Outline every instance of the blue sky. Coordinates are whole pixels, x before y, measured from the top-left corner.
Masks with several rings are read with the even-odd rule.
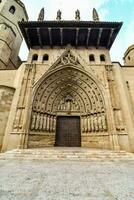
[[[74,16],[75,10],[79,9],[81,12],[81,20],[92,20],[92,10],[95,6],[99,14],[101,22],[102,21],[121,21],[124,23],[122,28],[112,48],[111,49],[111,56],[113,61],[120,61],[122,64],[122,58],[125,51],[129,45],[134,44],[134,0],[31,0],[33,1],[26,0],[22,0],[26,7],[29,16],[29,20],[32,21],[36,21],[41,8],[44,7],[45,9],[45,19],[48,20],[54,20],[56,17],[56,13],[58,9],[61,9],[62,13],[62,18],[65,20],[70,20],[74,19]],[[20,53],[20,57],[24,60],[28,59],[27,58],[28,52],[24,42],[23,43]]]

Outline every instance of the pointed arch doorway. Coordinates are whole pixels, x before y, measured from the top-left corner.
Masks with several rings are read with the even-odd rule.
[[[56,127],[56,131],[55,146],[68,147],[80,147],[81,145],[81,134],[80,121],[80,117],[78,116],[58,116],[57,119]]]
[[[53,71],[47,77],[46,76],[38,87],[35,93],[32,106],[31,121],[30,132],[28,142],[29,148],[33,148],[35,146],[39,147],[54,146],[90,146],[95,140],[93,142],[92,138],[98,139],[98,134],[103,135],[104,132],[107,132],[107,123],[105,103],[102,92],[100,88],[96,83],[95,80],[84,71],[71,65],[67,65]],[[91,134],[94,135],[91,139]]]
[[[103,138],[105,132],[107,134],[108,127],[107,126],[107,113],[105,101],[104,97],[104,90],[103,86],[94,75],[92,71],[88,72],[80,65],[79,59],[72,54],[72,52],[66,52],[48,71],[39,81],[35,86],[34,90],[31,116],[30,133],[28,139],[28,148],[34,147],[59,146],[81,146],[90,147],[99,145],[100,137]],[[109,135],[107,140],[109,141]]]

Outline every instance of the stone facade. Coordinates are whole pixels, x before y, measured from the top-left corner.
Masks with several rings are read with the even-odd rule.
[[[134,45],[131,45],[127,50],[124,55],[124,62],[125,66],[133,66],[134,64]]]
[[[2,151],[17,148],[41,148],[55,145],[55,141],[57,129],[57,116],[80,116],[81,146],[83,147],[109,149],[119,149],[134,152],[134,96],[133,92],[134,86],[134,64],[133,59],[134,55],[133,48],[130,47],[125,54],[125,65],[121,66],[118,62],[112,62],[109,53],[109,49],[99,47],[97,50],[95,47],[86,48],[82,47],[77,48],[67,45],[68,46],[39,48],[34,47],[30,49],[27,61],[22,63],[18,70],[1,70],[0,71],[0,147]],[[7,47],[7,55],[11,53]],[[21,43],[17,43],[17,50]],[[1,45],[1,50],[6,47]],[[90,56],[95,57],[92,61]],[[4,69],[1,63],[0,68]],[[25,14],[24,9],[22,15]],[[15,37],[11,33],[10,36]],[[19,2],[14,0],[14,3]],[[129,61],[126,60],[130,57]],[[7,63],[7,69],[9,65]],[[13,32],[12,29],[8,28]],[[129,62],[131,58],[131,63]]]
[[[0,50],[1,48],[0,55],[0,69],[17,69],[19,66],[21,62],[20,63],[20,59],[18,56],[21,44],[23,39],[22,34],[19,29],[18,25],[18,21],[27,21],[28,19],[24,4],[19,0],[9,0],[11,1],[6,0],[2,0],[0,3]]]

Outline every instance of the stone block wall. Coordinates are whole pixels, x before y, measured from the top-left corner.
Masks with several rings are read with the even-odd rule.
[[[109,137],[108,133],[104,134],[98,134],[92,133],[94,134],[86,134],[82,135],[81,141],[82,139],[81,146],[84,147],[93,148],[108,149],[113,149],[111,148],[110,139],[110,135]]]
[[[14,89],[2,86],[0,86],[0,151],[1,149],[3,140],[5,132],[6,126],[8,119],[9,114],[11,106],[14,93]]]
[[[53,147],[55,143],[55,134],[53,133],[46,133],[42,132],[44,133],[38,132],[31,132],[29,133],[28,144],[28,148],[38,148],[49,147]]]
[[[20,47],[22,43],[23,38],[20,30],[18,24],[18,22],[23,21],[21,20],[27,21],[28,18],[27,15],[24,4],[19,1],[13,0],[2,0],[0,3],[0,24],[6,23],[5,24],[12,28],[15,33],[16,36],[14,40],[14,43],[10,57],[10,61],[11,65],[10,69],[15,68],[17,68],[18,60],[18,56],[20,48]],[[15,12],[13,13],[9,11],[12,6],[15,8]],[[4,41],[6,41],[5,38]]]
[[[8,25],[4,24],[0,24],[0,69],[8,69],[8,65],[9,61],[12,51],[13,45],[15,40],[15,36],[16,37],[14,32],[13,31]]]
[[[124,55],[124,62],[125,66],[134,66],[134,45],[131,45],[126,51]]]

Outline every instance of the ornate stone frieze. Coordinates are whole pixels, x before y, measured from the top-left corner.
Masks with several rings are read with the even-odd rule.
[[[84,69],[83,65],[81,63],[78,58],[75,54],[75,53],[72,52],[69,47],[68,47],[66,51],[64,52],[60,58],[56,60],[56,61],[49,70],[53,70],[53,69],[62,67],[66,65],[70,65],[79,67],[80,68]]]

